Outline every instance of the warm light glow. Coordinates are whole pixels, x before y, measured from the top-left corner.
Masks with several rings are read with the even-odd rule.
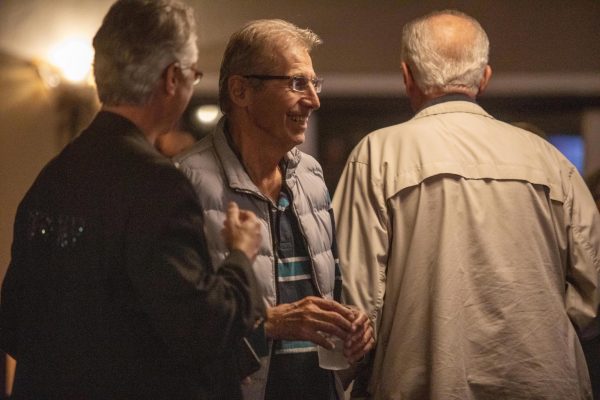
[[[93,49],[88,41],[80,38],[71,38],[60,43],[51,50],[49,57],[52,64],[59,68],[65,79],[72,82],[82,82],[87,79],[90,75],[93,58]]]
[[[60,84],[61,80],[61,73],[58,68],[45,62],[38,60],[34,61],[37,68],[39,74],[42,80],[46,85],[47,87],[52,88],[56,88]]]
[[[198,107],[195,114],[197,120],[200,125],[215,125],[217,121],[220,116],[220,111],[217,105],[203,105]]]

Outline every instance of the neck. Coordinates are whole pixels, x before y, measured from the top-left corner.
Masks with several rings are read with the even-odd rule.
[[[419,91],[419,95],[415,95],[412,99],[411,97],[414,112],[417,112],[433,104],[436,104],[444,101],[443,98],[450,97],[462,98],[466,100],[476,101],[476,95],[473,94],[472,91],[464,90],[452,90],[454,91],[447,92],[437,91],[426,94]]]
[[[276,202],[280,192],[283,180],[283,176],[279,166],[280,162],[286,154],[286,150],[276,148],[269,140],[265,140],[264,136],[257,132],[243,128],[238,124],[232,123],[229,120],[228,131],[236,151],[237,151],[246,170],[250,178],[263,194]]]
[[[422,109],[438,104],[450,101],[465,101],[469,102],[476,103],[476,98],[463,93],[448,93],[441,96],[431,98],[424,103],[421,108]]]
[[[164,118],[163,113],[151,106],[117,105],[119,106],[103,106],[102,110],[111,112],[122,116],[133,122],[147,140],[154,146],[156,145],[157,138],[167,132],[172,128],[168,118]]]

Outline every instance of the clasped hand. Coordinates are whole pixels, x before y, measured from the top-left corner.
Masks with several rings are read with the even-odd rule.
[[[265,332],[268,337],[278,340],[308,340],[329,349],[333,347],[332,343],[325,337],[328,335],[334,335],[344,340],[344,354],[351,364],[361,359],[374,345],[373,330],[371,322],[364,312],[355,308],[350,308],[335,301],[313,296],[309,296],[296,302],[275,306],[268,309],[265,325]]]

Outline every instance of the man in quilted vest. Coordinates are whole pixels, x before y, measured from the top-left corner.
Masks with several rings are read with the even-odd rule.
[[[321,167],[312,157],[299,151],[296,146],[303,143],[310,114],[320,106],[318,95],[323,82],[313,71],[310,50],[321,41],[314,33],[280,20],[261,20],[251,22],[232,35],[224,56],[220,73],[220,103],[224,116],[213,134],[205,138],[176,160],[180,168],[191,180],[199,195],[203,209],[205,231],[213,261],[218,262],[226,256],[227,250],[219,235],[228,201],[235,201],[243,208],[253,211],[262,223],[262,245],[253,267],[262,287],[267,316],[264,326],[264,336],[250,338],[261,358],[261,367],[243,386],[245,399],[340,399],[342,394],[332,372],[318,367],[316,345],[332,348],[327,336],[332,335],[343,339],[345,357],[351,362],[358,361],[373,344],[371,323],[362,311],[350,309],[338,303],[341,286],[329,194],[326,188]]]

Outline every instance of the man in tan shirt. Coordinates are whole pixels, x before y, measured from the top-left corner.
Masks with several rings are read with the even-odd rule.
[[[600,217],[591,196],[575,167],[550,144],[533,134],[497,120],[483,110],[475,100],[489,82],[492,72],[488,62],[489,39],[477,21],[466,15],[452,10],[430,14],[408,24],[403,31],[402,66],[406,90],[416,115],[407,122],[370,133],[358,144],[349,158],[333,199],[346,301],[367,311],[376,326],[377,343],[366,390],[373,399],[591,399],[590,380],[576,330],[585,328],[597,313],[599,300],[600,240]]]

